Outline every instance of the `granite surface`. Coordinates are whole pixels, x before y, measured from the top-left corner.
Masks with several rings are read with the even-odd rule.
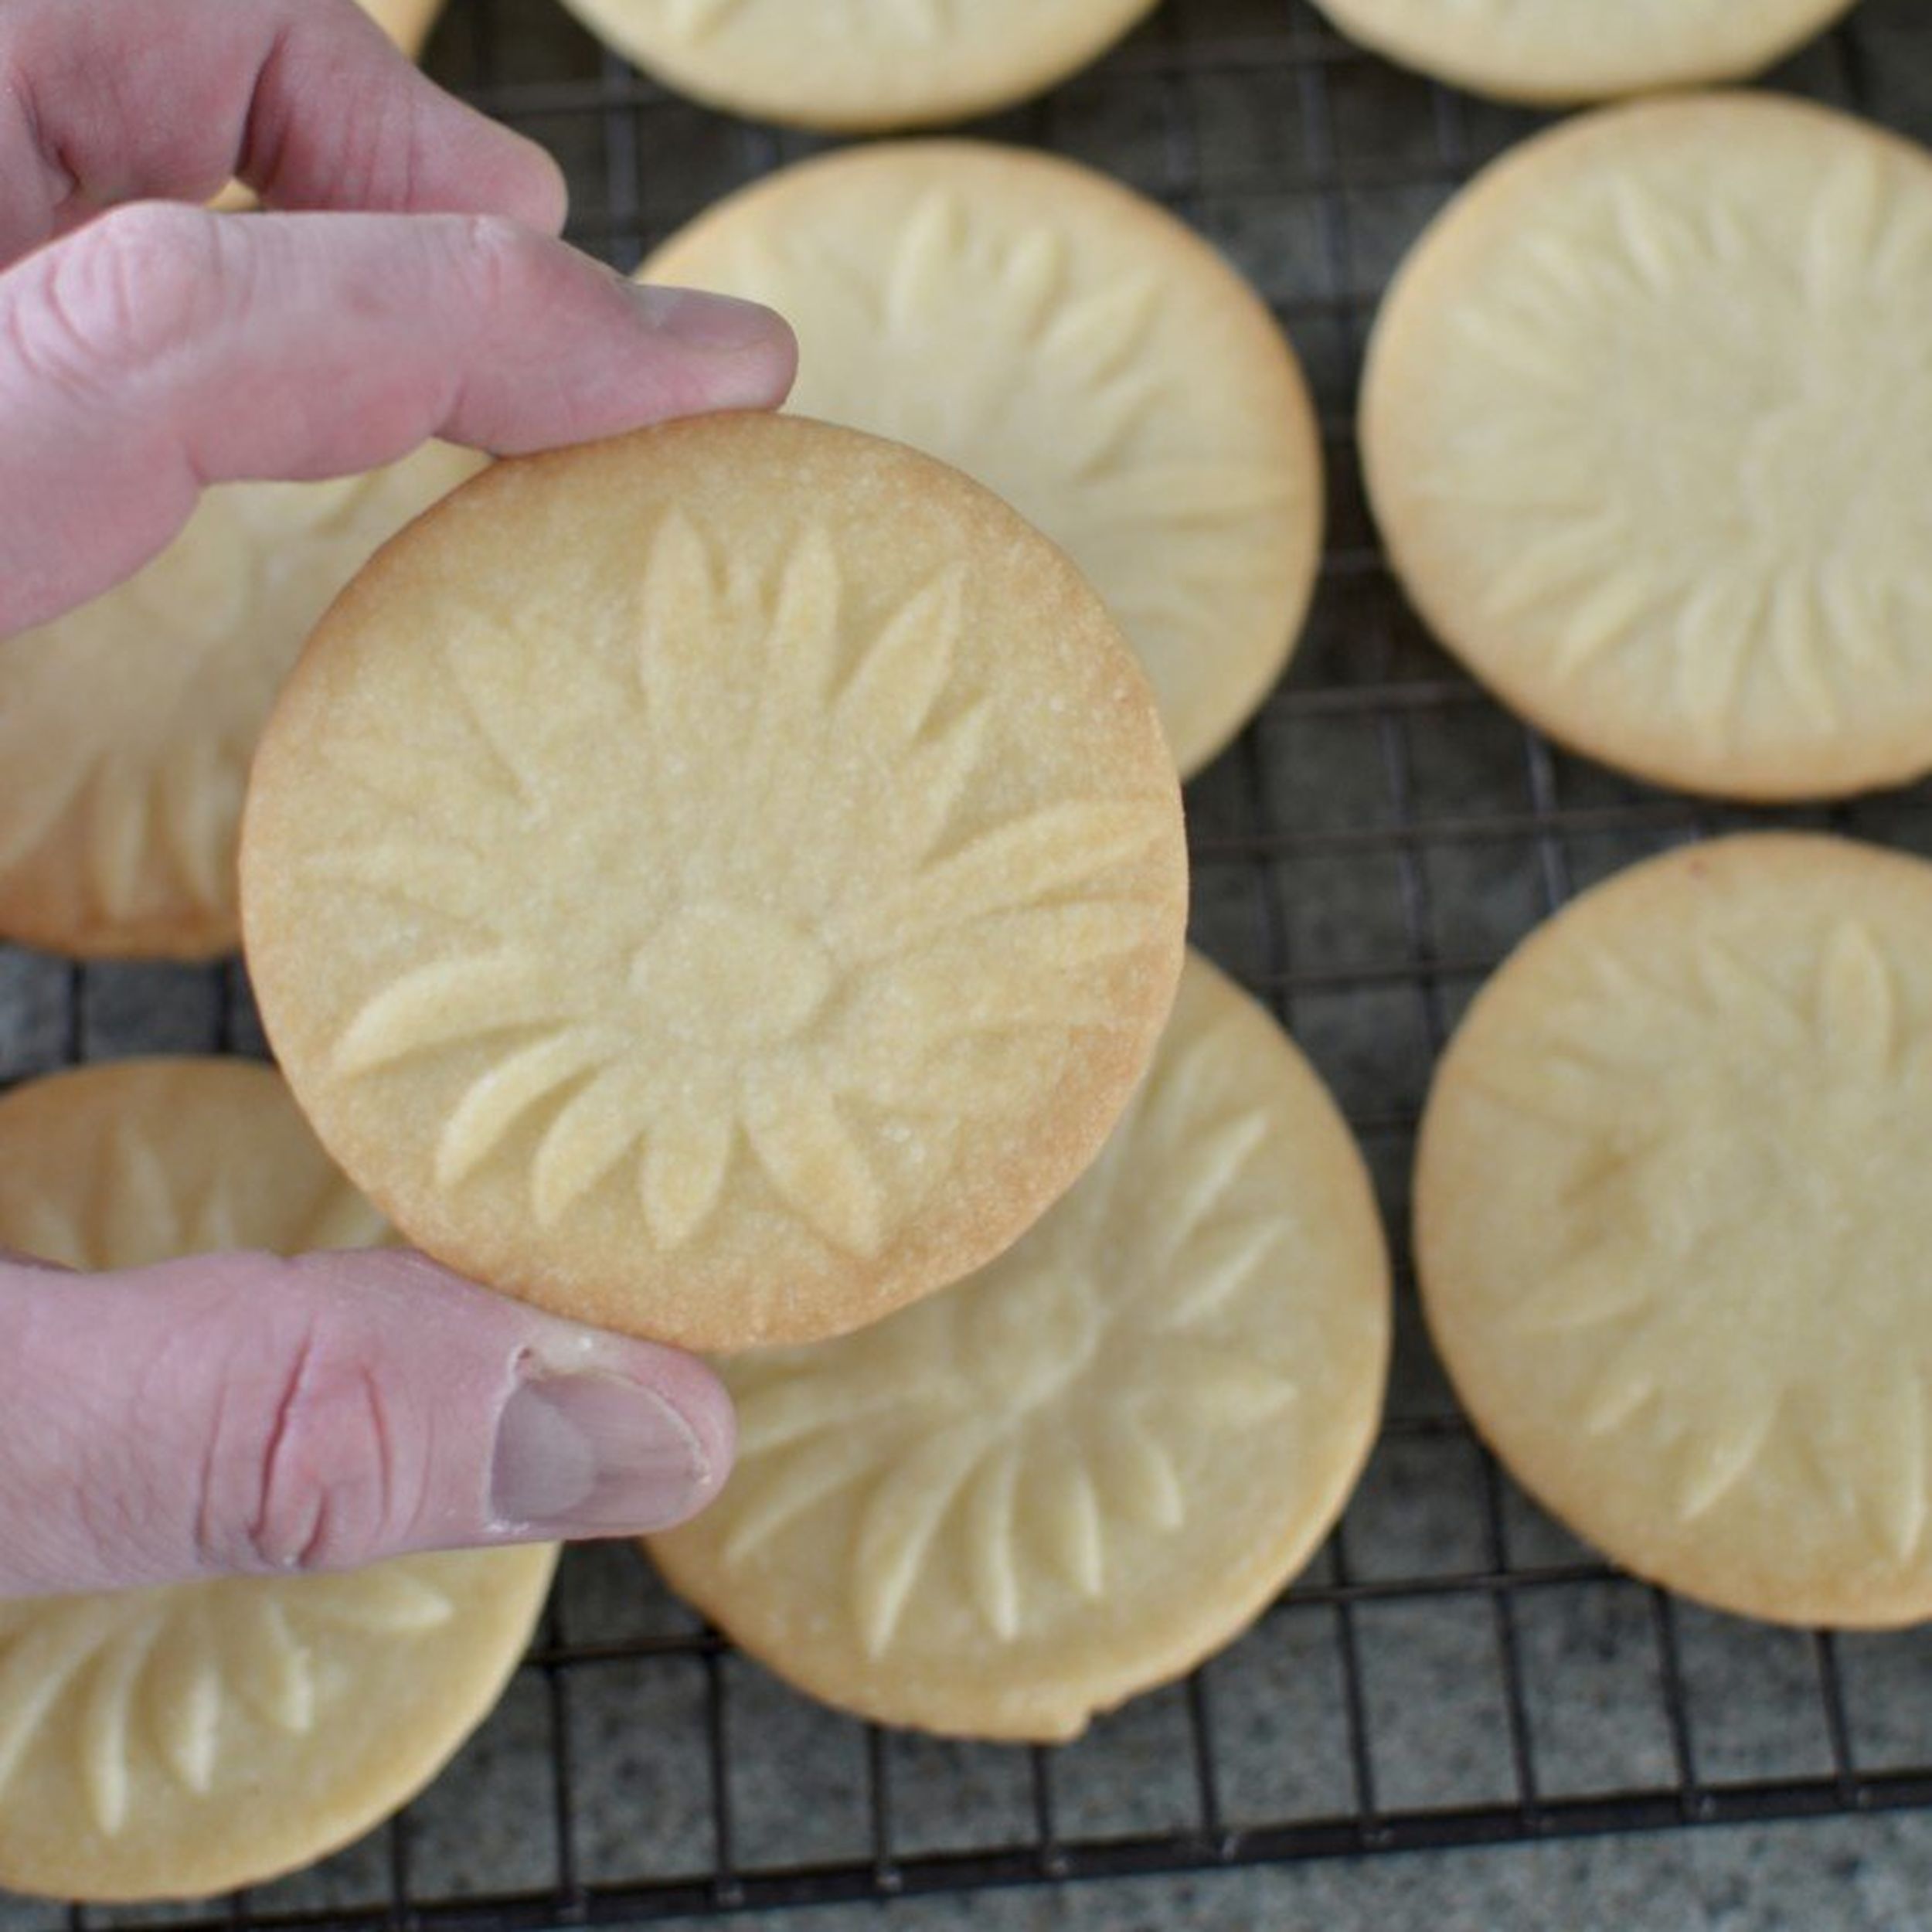
[[[405,1826],[251,1898],[236,1917],[383,1906],[401,1876],[420,1902],[553,1893],[562,1880],[624,1887],[873,1860],[875,1781],[889,1796],[889,1852],[902,1860],[1036,1845],[1045,1813],[1063,1844],[1196,1832],[1205,1823],[1196,1752],[1206,1748],[1223,1831],[1595,1798],[1881,1774],[1932,1765],[1932,1662],[1919,1634],[1817,1641],[1695,1611],[1609,1574],[1498,1477],[1460,1425],[1405,1289],[1389,1429],[1342,1532],[1285,1601],[1189,1689],[1144,1699],[1070,1748],[1046,1755],[870,1736],[713,1648],[628,1550],[580,1552],[567,1563],[546,1652]],[[1364,325],[1392,264],[1464,169],[1536,124],[1533,117],[1455,99],[1345,51],[1297,0],[1172,0],[1132,45],[1051,100],[988,130],[1080,155],[1169,198],[1232,253],[1278,306],[1321,394],[1334,482],[1329,566],[1298,665],[1249,736],[1192,789],[1198,940],[1281,1010],[1350,1113],[1399,1232],[1413,1126],[1435,1050],[1482,974],[1566,893],[1667,843],[1737,817],[1668,800],[1547,751],[1462,682],[1420,633],[1378,566],[1346,430]],[[1896,1815],[1314,1863],[1290,1869],[896,1902],[882,1917],[909,1928],[1321,1927],[1330,1932],[1665,1927],[1689,1932],[1898,1932],[1932,1920],[1932,1815]],[[434,69],[555,148],[573,176],[577,238],[622,266],[715,194],[815,142],[740,126],[640,87],[546,0],[452,0]],[[66,966],[0,947],[0,1080],[89,1056],[261,1046],[240,972]],[[1932,0],[1866,0],[1850,30],[1804,53],[1778,80],[1932,138]],[[1932,852],[1932,795],[1920,789],[1832,815],[1845,828]],[[879,1923],[879,1907],[745,1918],[758,1927]],[[58,1912],[0,1898],[0,1932],[53,1932]],[[89,1923],[162,1923],[180,1913],[114,1912]]]

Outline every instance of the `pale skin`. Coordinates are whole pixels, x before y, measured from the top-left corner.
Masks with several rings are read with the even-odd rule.
[[[710,409],[776,406],[790,387],[795,350],[782,321],[749,304],[633,287],[561,242],[564,185],[542,151],[463,107],[417,75],[348,0],[0,0],[0,703],[7,637],[108,589],[167,543],[206,485],[231,479],[331,478],[393,461],[432,434],[502,454],[562,445]],[[701,1509],[724,1480],[734,1446],[730,1403],[706,1367],[671,1350],[577,1328],[465,1284],[414,1254],[213,1257],[126,1274],[79,1277],[0,1257],[0,1596],[128,1587],[226,1573],[346,1568],[421,1549],[655,1529]],[[267,213],[214,216],[200,207],[233,174],[257,189]]]

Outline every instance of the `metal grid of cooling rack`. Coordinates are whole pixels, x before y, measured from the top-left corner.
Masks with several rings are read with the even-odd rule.
[[[1910,1638],[1804,1637],[1713,1617],[1614,1575],[1535,1512],[1473,1441],[1427,1356],[1404,1266],[1391,1417],[1362,1494],[1311,1571],[1230,1655],[1058,1751],[948,1747],[886,1735],[796,1700],[668,1602],[628,1552],[573,1555],[539,1646],[498,1716],[429,1796],[373,1840],[307,1875],[203,1913],[66,1913],[69,1932],[100,1925],[519,1927],[641,1920],[1351,1854],[1932,1805],[1932,1664]],[[1536,123],[1389,70],[1349,48],[1298,0],[1169,0],[1150,26],[1089,76],[984,130],[1106,165],[1197,223],[1250,272],[1303,353],[1322,406],[1332,473],[1331,539],[1313,621],[1291,676],[1237,746],[1191,790],[1198,940],[1275,1006],[1335,1088],[1370,1156],[1400,1249],[1411,1140],[1430,1066],[1463,1002],[1518,938],[1580,886],[1670,842],[1767,819],[1644,791],[1565,757],[1505,718],[1421,637],[1378,556],[1356,478],[1349,416],[1365,328],[1400,250],[1458,181]],[[575,238],[622,267],[719,192],[818,145],[676,102],[595,47],[546,0],[454,0],[431,60],[440,77],[560,153],[576,187]],[[0,1077],[131,1051],[261,1048],[240,973],[62,967],[0,948]],[[1777,80],[1932,138],[1932,18],[1920,0],[1870,0]],[[1824,813],[1777,815],[1932,851],[1932,788]],[[50,1932],[61,1915],[0,1903],[0,1932]]]

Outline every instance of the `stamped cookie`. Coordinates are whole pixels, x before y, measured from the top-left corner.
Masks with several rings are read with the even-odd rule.
[[[1314,0],[1345,33],[1396,61],[1478,94],[1532,104],[1562,105],[1744,77],[1762,71],[1850,10],[1851,0]]]
[[[825,130],[868,131],[959,121],[990,113],[1043,91],[1096,60],[1156,5],[1158,0],[565,0],[573,12],[608,44],[672,87],[710,104],[759,118]]]
[[[1146,684],[1098,600],[1059,552],[977,484],[909,449],[801,419],[736,415],[668,425],[609,444],[498,466],[380,553],[321,627],[276,713],[253,777],[242,863],[249,953],[264,1018],[289,1079],[326,1145],[414,1242],[461,1270],[563,1313],[686,1345],[725,1349],[841,1333],[963,1275],[1008,1246],[1070,1183],[1102,1143],[1151,1054],[1179,972],[1187,886],[1178,787]]]
[[[665,245],[640,271],[645,279],[714,288],[777,305],[797,328],[803,352],[795,408],[912,444],[975,475],[1062,544],[1107,600],[1147,669],[1184,776],[1222,749],[1278,679],[1301,628],[1315,581],[1323,513],[1321,454],[1311,406],[1294,354],[1264,304],[1209,245],[1160,208],[1088,169],[1056,158],[978,143],[885,145],[804,163],[753,185],[708,213]]]
[[[308,1863],[360,1835],[412,1798],[489,1712],[528,1641],[554,1565],[553,1550],[522,1549],[406,1558],[345,1576],[217,1580],[104,1596],[0,1600],[0,1887],[90,1902],[198,1896],[255,1883]],[[138,1267],[217,1248],[287,1252],[380,1243],[384,1223],[333,1169],[272,1072],[233,1060],[119,1063],[50,1078],[0,1098],[0,1246],[81,1269]]]
[[[0,644],[0,937],[71,955],[207,957],[233,949],[239,934],[235,848],[248,763],[275,694],[310,630],[335,594],[383,539],[478,466],[471,454],[434,444],[390,468],[362,477],[314,484],[238,483],[209,489],[180,536],[132,579],[78,610]]]
[[[1300,1570],[1342,1511],[1372,1444],[1383,1396],[1389,1338],[1389,1264],[1368,1177],[1345,1128],[1312,1071],[1266,1013],[1198,955],[1190,955],[1171,1025],[1145,1084],[1096,1165],[1019,1243],[978,1274],[862,1333],[813,1348],[747,1354],[724,1368],[740,1413],[740,1465],[703,1518],[648,1543],[671,1582],[752,1654],[813,1695],[877,1720],[966,1736],[1052,1740],[1077,1736],[1094,1715],[1181,1674],[1237,1634]]]
[[[1444,1061],[1423,1124],[1417,1185],[1417,1251],[1427,1318],[1461,1397],[1504,1462],[1556,1515],[1634,1573],[1721,1608],[1782,1622],[1856,1626],[1898,1625],[1932,1616],[1932,1548],[1927,1527],[1932,1382],[1932,1197],[1924,1168],[1932,1134],[1932,868],[1920,859],[1822,837],[1756,835],[1674,852],[1587,894],[1531,938],[1482,993]]]
[[[1791,100],[1741,95],[1695,97],[1614,110],[1565,125],[1514,151],[1449,207],[1400,272],[1374,334],[1365,388],[1362,438],[1368,485],[1396,570],[1437,634],[1499,696],[1566,745],[1645,780],[1717,795],[1761,800],[1844,795],[1932,769],[1932,388],[1920,318],[1932,311],[1932,159],[1904,141],[1833,111]]]

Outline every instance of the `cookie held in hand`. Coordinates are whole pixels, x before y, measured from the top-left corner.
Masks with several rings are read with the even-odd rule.
[[[264,1019],[290,1081],[326,1145],[414,1243],[464,1273],[579,1319],[687,1345],[723,1349],[844,1332],[966,1274],[1009,1246],[1073,1181],[1103,1143],[1152,1053],[1180,971],[1187,881],[1178,784],[1146,682],[1101,604],[1066,559],[1004,504],[959,474],[900,446],[798,419],[739,415],[673,423],[609,443],[499,464],[378,556],[324,621],[282,699],[257,765],[244,838],[243,892],[249,954]]]

